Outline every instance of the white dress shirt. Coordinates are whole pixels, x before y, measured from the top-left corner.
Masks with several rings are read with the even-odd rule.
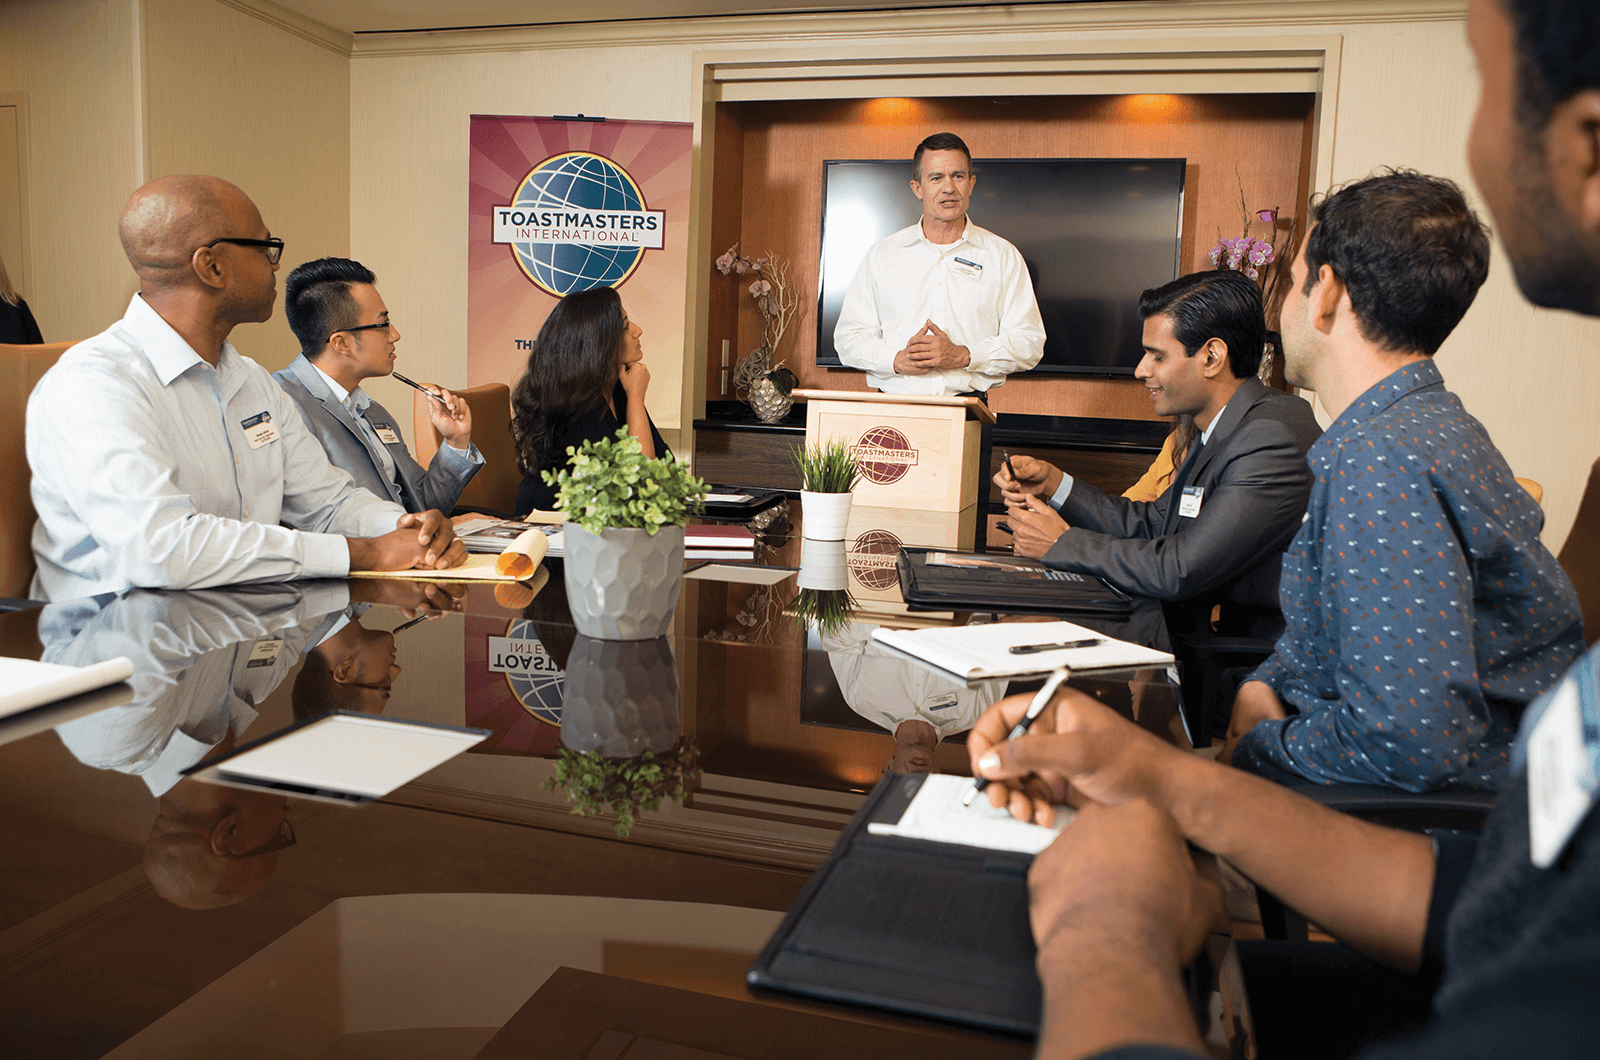
[[[834,335],[835,348],[844,364],[866,370],[870,384],[885,393],[940,395],[986,390],[1002,384],[1008,374],[1034,368],[1042,357],[1045,333],[1029,275],[1022,256],[1009,242],[968,221],[960,239],[941,246],[927,241],[919,223],[880,240],[869,249],[847,291]],[[966,368],[936,371],[921,376],[895,374],[894,358],[930,320],[947,333],[952,343],[970,349],[970,363]]]
[[[851,623],[841,630],[820,635],[845,701],[854,712],[892,733],[906,720],[922,720],[936,729],[940,739],[971,729],[987,709],[1006,692],[1008,679],[994,679],[972,686],[934,671],[928,666],[886,648],[871,639],[872,624]]]
[[[275,586],[189,593],[136,592],[108,601],[103,597],[50,605],[41,612],[38,627],[44,661],[82,666],[124,654],[134,662],[132,702],[59,725],[56,730],[64,745],[85,765],[141,776],[153,794],[160,797],[180,780],[182,771],[202,761],[230,732],[237,741],[255,721],[258,708],[292,671],[309,643],[326,637],[322,632],[349,604],[348,590],[343,582],[319,582],[300,587]]]
[[[346,536],[377,537],[394,529],[405,509],[355,486],[348,474],[331,466],[320,443],[305,427],[296,406],[264,369],[224,342],[216,369],[206,363],[137,293],[123,319],[101,334],[69,349],[40,382],[27,402],[26,443],[37,521],[32,542],[38,569],[32,593],[55,601],[133,587],[196,588],[244,582],[345,576],[350,566]]]

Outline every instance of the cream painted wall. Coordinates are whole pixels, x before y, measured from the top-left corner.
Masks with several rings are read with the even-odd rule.
[[[1069,50],[1076,39],[1341,35],[1343,46],[1333,163],[1335,182],[1357,177],[1380,165],[1409,166],[1455,178],[1472,190],[1462,151],[1476,93],[1476,77],[1464,32],[1464,2],[1412,3],[1413,16],[1395,16],[1392,6],[1330,0],[1326,3],[1119,5],[1094,10],[1066,7],[1029,12],[1030,28],[1019,30],[1015,11],[967,14],[959,29],[895,14],[811,20],[771,18],[683,27],[611,27],[574,31],[542,40],[533,31],[417,39],[363,37],[351,65],[352,183],[351,246],[383,272],[386,295],[408,321],[410,352],[444,383],[464,377],[467,117],[470,113],[584,113],[634,118],[695,120],[689,106],[696,48],[782,51],[802,46],[822,57],[832,48],[903,45],[907,35],[958,40],[979,32],[991,41],[1016,41],[1020,50]],[[1501,258],[1477,304],[1438,357],[1447,380],[1495,437],[1515,471],[1545,485],[1546,543],[1558,548],[1573,518],[1591,461],[1600,450],[1600,419],[1583,408],[1600,386],[1600,323],[1531,309],[1517,295]],[[683,381],[694,365],[671,361],[658,336],[652,347],[653,381],[672,375]],[[679,425],[676,407],[652,391],[652,411],[663,425]]]
[[[317,257],[349,254],[350,185],[349,58],[268,24],[216,0],[139,0],[143,11],[149,178],[184,172],[213,174],[235,182],[253,198],[272,232],[287,242],[279,274],[279,305],[267,324],[236,327],[230,339],[240,351],[274,370],[287,364],[299,349],[282,313],[282,284],[292,266]]]
[[[135,21],[129,0],[0,0],[0,90],[25,92],[28,106],[29,283],[23,291],[48,341],[78,340],[99,332],[121,316],[136,285],[116,237],[117,218],[128,195],[140,182],[138,95],[135,64]]]

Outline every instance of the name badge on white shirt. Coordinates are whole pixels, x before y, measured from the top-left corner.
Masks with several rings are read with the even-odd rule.
[[[953,267],[957,273],[975,279],[981,279],[983,265],[957,256],[952,259]]]
[[[958,701],[958,694],[954,691],[936,696],[929,700],[926,709],[933,711],[948,709],[957,705]]]
[[[246,439],[252,449],[258,449],[281,438],[272,420],[270,412],[264,411],[256,415],[241,421],[241,426],[244,430]]]
[[[246,664],[247,668],[253,668],[269,666],[276,661],[285,643],[282,639],[257,640],[252,647]]]
[[[400,440],[398,435],[390,425],[374,424],[374,431],[379,440],[387,445],[399,444]]]
[[[1189,518],[1197,517],[1201,509],[1204,492],[1204,487],[1189,486],[1184,488],[1181,495],[1178,513],[1180,517]]]
[[[1546,697],[1546,704],[1526,736],[1530,845],[1531,860],[1537,868],[1547,868],[1554,864],[1592,808],[1600,782],[1600,686],[1597,682],[1593,655],[1582,658]]]

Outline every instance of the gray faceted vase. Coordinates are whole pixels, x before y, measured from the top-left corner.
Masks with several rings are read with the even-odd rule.
[[[680,526],[663,527],[651,536],[645,529],[607,527],[597,535],[570,521],[564,523],[564,576],[574,627],[583,635],[605,640],[645,640],[663,636],[669,631],[680,592],[683,572],[684,528]]]
[[[671,750],[682,736],[678,678],[669,638],[635,641],[600,640],[581,635],[576,637],[565,669],[561,744],[580,753],[595,751],[609,758],[634,758],[648,751],[659,754]]]

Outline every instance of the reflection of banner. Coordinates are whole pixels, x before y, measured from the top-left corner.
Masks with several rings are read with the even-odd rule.
[[[525,369],[528,346],[559,296],[601,285],[617,286],[630,319],[642,326],[647,360],[666,369],[654,372],[648,401],[659,423],[676,426],[683,351],[685,282],[693,127],[688,122],[570,121],[530,117],[472,116],[470,142],[468,321],[468,384],[514,383]]]
[[[553,754],[559,742],[563,691],[563,673],[540,640],[534,622],[468,614],[466,618],[466,649],[465,724],[491,729],[494,735],[471,749],[473,753],[528,755]]]

